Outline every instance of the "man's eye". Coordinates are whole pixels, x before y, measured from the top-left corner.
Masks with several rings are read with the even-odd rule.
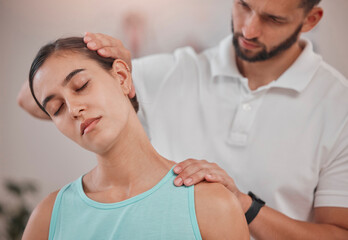
[[[88,80],[83,86],[75,90],[77,92],[81,91],[82,90],[87,87],[87,86],[89,82]]]
[[[61,104],[57,111],[54,113],[54,116],[57,116],[62,108],[64,104]]]
[[[245,2],[241,1],[239,1],[239,4],[243,7],[249,9],[249,7]]]
[[[273,17],[269,17],[269,21],[272,21],[270,22],[281,24],[282,22],[278,20],[278,19]]]

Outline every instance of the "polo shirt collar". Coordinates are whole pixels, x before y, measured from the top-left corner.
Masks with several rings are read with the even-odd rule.
[[[211,61],[211,72],[213,77],[218,76],[226,76],[236,78],[243,78],[243,77],[239,71],[237,65],[235,58],[235,52],[232,43],[232,34],[221,41],[218,47],[218,50],[215,56],[214,55]]]
[[[308,85],[312,79],[320,65],[322,61],[322,57],[314,52],[312,43],[306,39],[301,39],[300,43],[304,48],[301,54],[291,66],[275,81],[271,82],[270,87],[276,87],[283,88],[292,89],[298,92],[302,92]]]
[[[274,87],[290,89],[300,92],[304,90],[309,83],[313,77],[319,66],[322,61],[321,55],[316,54],[313,50],[313,45],[309,40],[305,39],[301,39],[300,44],[305,47],[300,55],[290,68],[285,71],[277,80],[263,87],[270,88]],[[242,79],[244,78],[239,71],[237,65],[235,58],[235,52],[232,43],[232,34],[221,41],[218,47],[217,54],[212,58],[211,63],[211,69],[212,77],[219,76],[226,76],[234,78]]]

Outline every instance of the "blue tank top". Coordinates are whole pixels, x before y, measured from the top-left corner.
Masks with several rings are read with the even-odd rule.
[[[172,168],[159,183],[149,190],[141,194],[123,201],[115,203],[101,203],[88,198],[83,189],[82,180],[83,175],[78,179],[62,188],[59,192],[56,198],[52,213],[49,232],[49,240],[83,240],[87,239],[100,240],[136,240],[140,239],[153,240],[162,239],[169,240],[176,239],[185,240],[202,240],[196,218],[194,198],[194,186],[186,187],[177,187],[172,183],[176,176]]]

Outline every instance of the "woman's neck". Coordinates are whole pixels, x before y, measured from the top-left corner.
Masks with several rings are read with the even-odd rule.
[[[85,176],[85,183],[92,192],[97,191],[102,191],[110,189],[117,189],[125,193],[129,197],[136,195],[149,189],[155,185],[170,169],[175,163],[160,156],[152,146],[148,138],[135,113],[132,113],[127,125],[120,134],[116,143],[106,152],[98,156],[98,164],[90,173]]]

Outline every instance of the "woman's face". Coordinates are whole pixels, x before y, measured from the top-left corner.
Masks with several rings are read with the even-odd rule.
[[[102,154],[108,151],[116,142],[121,133],[126,130],[129,114],[132,108],[127,96],[129,89],[131,78],[126,65],[120,60],[115,61],[112,70],[108,71],[104,69],[94,60],[88,58],[80,53],[64,52],[49,57],[36,73],[34,80],[34,91],[38,100],[46,110],[59,130],[65,135],[83,147],[98,154]]]

